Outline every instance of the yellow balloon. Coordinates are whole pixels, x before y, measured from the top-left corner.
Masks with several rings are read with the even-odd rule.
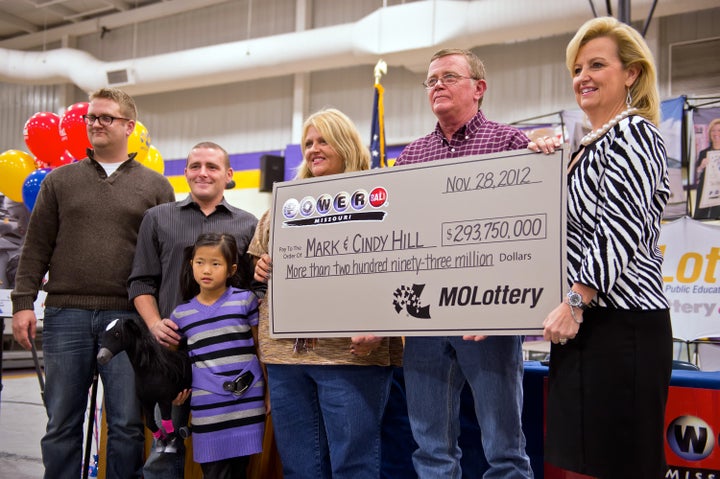
[[[130,153],[137,152],[135,159],[142,163],[146,158],[149,150],[151,139],[147,129],[140,121],[136,121],[135,127],[132,133],[128,138],[128,152]]]
[[[143,165],[161,174],[164,174],[164,162],[162,156],[155,146],[151,145],[150,146],[145,159],[142,161],[140,161]]]
[[[22,193],[23,186],[26,179],[29,174],[36,169],[34,158],[29,154],[23,151],[17,150],[8,150],[0,154],[0,192],[15,202],[23,202]]]

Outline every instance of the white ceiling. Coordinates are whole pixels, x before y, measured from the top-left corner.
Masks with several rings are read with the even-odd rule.
[[[437,47],[459,44],[470,47],[533,39],[569,33],[591,15],[591,4],[595,5],[598,15],[606,15],[605,0],[555,0],[546,3],[549,8],[537,9],[540,0],[424,0],[352,0],[381,5],[358,21],[256,38],[252,42],[253,53],[243,42],[233,42],[145,57],[109,62],[100,61],[88,53],[73,48],[73,38],[142,22],[147,22],[239,0],[0,0],[0,81],[53,83],[70,81],[87,92],[106,85],[112,73],[123,73],[124,88],[131,94],[144,94],[365,64],[374,64],[381,55],[384,60],[410,68],[424,62]],[[654,11],[655,23],[658,17],[717,7],[719,0],[659,0]],[[642,22],[653,7],[654,0],[626,0],[631,3],[633,21]],[[333,4],[328,0],[296,0],[298,12],[317,3],[326,7]],[[618,0],[609,2],[617,15]],[[233,55],[238,51],[248,51],[246,56]]]

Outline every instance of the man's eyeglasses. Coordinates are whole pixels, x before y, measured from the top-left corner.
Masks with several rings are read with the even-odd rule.
[[[101,125],[106,127],[111,125],[114,120],[123,120],[128,121],[131,119],[119,117],[115,117],[108,115],[102,115],[98,116],[94,115],[83,115],[83,119],[88,126],[92,126],[97,119]]]
[[[457,84],[459,80],[464,79],[474,79],[471,77],[463,76],[451,73],[448,73],[438,78],[434,77],[430,78],[423,82],[423,86],[428,90],[433,88],[440,82],[446,86]]]

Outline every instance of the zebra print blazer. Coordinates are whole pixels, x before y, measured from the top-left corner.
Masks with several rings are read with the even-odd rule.
[[[662,215],[670,194],[664,143],[656,127],[640,116],[631,116],[624,119],[604,135],[584,149],[581,157],[568,174],[568,280],[590,286],[598,291],[594,305],[633,310],[668,309],[668,303],[663,293],[662,257],[657,245]]]

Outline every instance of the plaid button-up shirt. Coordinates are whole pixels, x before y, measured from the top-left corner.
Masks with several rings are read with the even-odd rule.
[[[463,157],[467,156],[522,149],[527,147],[529,140],[524,133],[515,127],[487,120],[481,111],[479,111],[469,122],[454,133],[450,141],[446,139],[438,123],[434,131],[426,136],[414,141],[405,148],[395,162],[396,165],[410,164],[442,159]]]

